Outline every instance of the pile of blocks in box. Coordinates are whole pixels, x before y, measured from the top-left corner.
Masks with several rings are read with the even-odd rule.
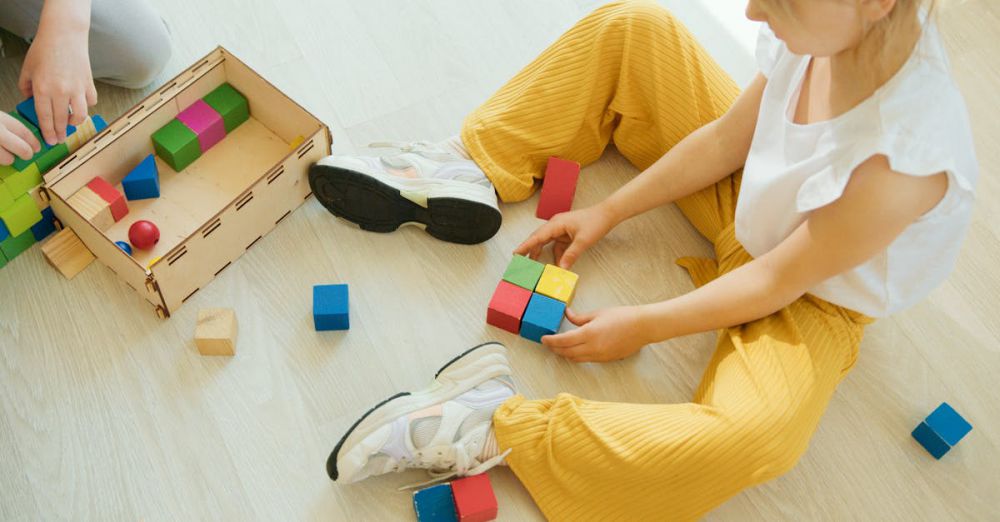
[[[79,127],[67,126],[67,140],[54,146],[47,145],[41,136],[33,98],[29,98],[18,105],[16,110],[9,114],[17,119],[33,133],[41,144],[41,150],[28,160],[16,158],[12,165],[0,166],[0,268],[33,245],[56,231],[55,217],[41,188],[44,174],[107,126],[104,120],[98,115],[90,116]]]
[[[228,83],[224,83],[180,112],[177,117],[153,133],[152,137],[155,154],[179,173],[249,118],[249,101],[238,91]]]
[[[496,518],[498,510],[497,501],[487,474],[480,474],[455,480],[450,483],[439,484],[416,492],[413,496],[413,503],[418,522],[487,522]]]
[[[553,265],[542,264],[527,257],[515,255],[512,259],[494,293],[487,310],[487,323],[539,343],[542,336],[556,333],[561,323],[566,307],[572,301],[578,278],[577,274]]]

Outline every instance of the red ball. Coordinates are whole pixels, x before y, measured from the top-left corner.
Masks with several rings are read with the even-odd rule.
[[[129,229],[128,235],[130,243],[136,248],[145,250],[150,249],[157,243],[160,237],[160,231],[155,224],[146,220],[141,220],[132,224]]]

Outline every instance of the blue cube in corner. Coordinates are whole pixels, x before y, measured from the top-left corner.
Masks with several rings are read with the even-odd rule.
[[[137,200],[155,198],[160,197],[159,177],[153,154],[149,154],[123,179],[122,184],[126,198],[130,201]]]
[[[446,483],[437,485],[413,493],[413,503],[418,522],[457,522],[457,515],[451,485]]]
[[[947,403],[943,403],[922,422],[915,428],[911,434],[931,455],[938,459],[944,455],[967,434],[973,427]]]
[[[562,302],[537,293],[533,293],[522,318],[520,335],[525,338],[540,343],[542,336],[557,333],[565,312],[566,305]]]
[[[314,326],[317,331],[342,330],[349,330],[349,293],[347,284],[336,284],[332,285],[315,285],[313,291],[313,306]]]
[[[41,241],[56,231],[54,213],[51,207],[41,210],[42,219],[31,227],[31,231],[36,241]]]

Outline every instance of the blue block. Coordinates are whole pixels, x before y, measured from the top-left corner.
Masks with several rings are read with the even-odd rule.
[[[117,246],[123,251],[127,254],[131,256],[133,251],[130,244],[126,242],[122,241],[116,241],[115,244]]]
[[[947,403],[943,403],[926,418],[925,422],[934,432],[938,434],[943,441],[950,446],[956,445],[965,435],[971,431],[972,426]]]
[[[40,127],[33,97],[29,97],[29,98],[19,103],[16,108],[18,113],[23,117],[31,122],[36,128],[41,129]],[[74,125],[67,125],[66,133],[67,137],[73,134],[76,129]]]
[[[54,211],[49,207],[41,211],[42,217],[41,221],[40,221],[31,227],[31,231],[36,241],[41,241],[56,231]]]
[[[155,198],[160,197],[159,177],[153,154],[149,154],[123,179],[122,184],[126,198],[129,200],[135,200]]]
[[[912,437],[918,441],[935,459],[939,459],[950,450],[950,446],[932,429],[928,426],[926,422],[921,422],[911,433]]]
[[[97,114],[93,114],[91,118],[94,124],[95,128],[98,133],[107,128],[107,124],[103,117]]]
[[[413,496],[413,503],[418,522],[457,522],[457,514],[454,502],[453,493],[450,484],[440,484],[415,492]]]
[[[313,307],[314,323],[316,331],[341,330],[349,330],[349,299],[348,284],[336,284],[334,285],[315,285],[313,293]]]
[[[0,219],[0,241],[3,241],[10,237],[9,229],[6,226],[2,219]]]
[[[520,334],[524,338],[541,343],[541,336],[553,334],[558,331],[560,325],[565,312],[565,303],[537,293],[533,293],[522,318]]]

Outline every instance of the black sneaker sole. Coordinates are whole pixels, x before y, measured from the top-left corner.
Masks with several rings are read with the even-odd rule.
[[[440,240],[462,244],[475,244],[483,242],[494,236],[499,229],[502,219],[500,212],[490,205],[458,198],[429,198],[425,208],[402,196],[399,190],[365,174],[333,166],[314,164],[309,169],[309,183],[318,201],[334,215],[357,224],[364,230],[383,233],[392,232],[405,223],[419,223],[424,225],[427,232]]]
[[[335,481],[339,478],[339,472],[337,468],[337,460],[340,450],[347,439],[362,421],[363,421],[377,409],[398,398],[407,396],[411,394],[410,392],[400,392],[380,402],[371,408],[355,422],[352,425],[344,434],[338,442],[328,458],[326,465],[328,476]],[[491,344],[501,344],[494,342],[488,342],[476,346],[465,351],[448,362],[435,373],[435,379],[447,368],[462,358],[478,349]]]

